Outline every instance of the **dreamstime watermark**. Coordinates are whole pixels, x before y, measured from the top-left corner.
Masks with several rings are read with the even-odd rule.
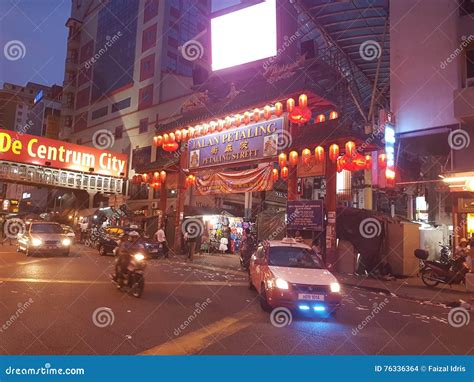
[[[280,150],[285,150],[291,147],[293,139],[291,133],[285,130],[280,134],[278,135],[277,142],[277,150],[282,151]]]
[[[52,368],[50,363],[46,363],[44,366],[37,368],[29,367],[27,368],[23,367],[19,368],[10,366],[5,369],[5,374],[8,375],[85,375],[85,368]]]
[[[193,311],[179,327],[175,328],[174,332],[173,332],[176,337],[180,335],[197,317],[200,314],[212,303],[212,299],[208,298],[206,300],[200,303],[200,302],[195,303],[195,308]]]
[[[6,221],[4,225],[4,236],[10,239],[17,238],[18,235],[23,234],[26,230],[26,226],[23,220],[22,220],[18,218],[11,218]]]
[[[376,59],[380,58],[382,51],[380,44],[376,41],[374,40],[367,40],[362,43],[359,48],[359,53],[362,59],[366,61],[372,61]]]
[[[21,315],[33,304],[34,300],[30,297],[27,301],[23,303],[19,302],[17,305],[17,309],[14,314],[10,316],[7,320],[0,328],[0,333],[2,333],[5,331],[15,323],[20,316]]]
[[[461,150],[466,148],[469,147],[470,143],[470,137],[468,132],[464,130],[460,129],[458,129],[450,132],[448,136],[448,143],[452,150]]]
[[[85,69],[89,69],[93,66],[92,65],[96,63],[108,50],[110,48],[117,42],[122,35],[122,31],[118,31],[116,34],[111,37],[110,36],[106,36],[106,41],[103,47],[98,50],[93,56],[86,61],[85,61],[84,65]]]
[[[26,53],[26,48],[22,41],[16,40],[9,40],[4,46],[4,55],[7,60],[12,61],[16,61],[21,59],[25,57]]]
[[[443,61],[440,63],[440,67],[443,71],[447,66],[449,64],[461,54],[466,47],[473,41],[474,41],[474,35],[469,35],[468,37],[464,36],[461,37],[462,41],[458,47]]]
[[[196,40],[189,40],[179,47],[179,50],[183,58],[184,58],[189,61],[194,61],[198,59],[203,57],[204,51],[203,45],[198,41]]]
[[[470,321],[470,314],[468,310],[462,307],[459,307],[451,309],[448,315],[448,322],[452,327],[457,328],[468,325]]]
[[[371,312],[361,323],[357,325],[357,327],[352,329],[352,335],[355,336],[368,325],[373,318],[389,303],[389,301],[386,297],[382,302],[378,303],[374,303]]]
[[[278,307],[274,309],[273,309],[270,315],[270,320],[271,324],[275,327],[280,328],[291,325],[293,317],[291,312],[288,308],[282,307]]]
[[[93,146],[98,149],[102,150],[106,150],[110,148],[114,145],[115,141],[115,136],[110,130],[104,129],[100,129],[93,134],[92,141]]]
[[[100,328],[102,328],[113,325],[115,318],[114,314],[111,308],[105,307],[99,307],[93,312],[92,317],[92,321],[94,325]]]
[[[380,236],[380,235],[382,231],[382,226],[379,220],[375,218],[365,218],[367,219],[363,219],[359,225],[359,231],[361,235],[361,236],[367,239],[371,239]]]
[[[286,50],[288,48],[293,44],[298,41],[298,40],[301,36],[301,32],[297,30],[294,34],[289,37],[287,35],[283,36],[283,40],[284,40],[281,47],[277,49],[277,51],[276,55],[266,60],[263,64],[263,68],[265,71],[271,67]]]
[[[183,235],[187,235],[190,239],[196,238],[202,234],[204,230],[204,225],[202,221],[200,219],[196,218],[186,218],[182,223],[182,231]]]

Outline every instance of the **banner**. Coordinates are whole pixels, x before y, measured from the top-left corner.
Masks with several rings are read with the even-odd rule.
[[[269,190],[273,188],[273,181],[272,172],[273,166],[266,166],[266,167],[236,172],[218,172],[205,176],[196,178],[196,189],[201,195],[205,195],[248,192],[263,191]]]
[[[298,201],[287,201],[287,228],[293,230],[308,230],[323,231],[323,200],[300,200]]]
[[[278,143],[282,138],[284,119],[281,117],[256,123],[225,131],[196,138],[190,139],[188,145],[189,156],[188,163],[190,169],[199,169],[208,167],[268,159],[276,158],[278,151]]]
[[[116,177],[126,177],[127,165],[128,155],[97,149],[93,147],[83,146],[57,140],[25,134],[13,131],[5,130],[0,129],[0,159],[20,163],[44,166],[61,169],[84,172]]]

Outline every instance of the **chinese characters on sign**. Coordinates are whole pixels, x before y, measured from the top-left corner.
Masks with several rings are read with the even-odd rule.
[[[189,140],[189,169],[198,169],[207,167],[265,159],[270,159],[276,157],[278,149],[278,141],[283,129],[283,117],[269,120],[214,134]]]

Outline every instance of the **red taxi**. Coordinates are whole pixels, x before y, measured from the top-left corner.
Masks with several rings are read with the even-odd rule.
[[[329,272],[313,253],[310,247],[291,238],[286,238],[280,241],[269,241],[259,246],[251,258],[249,270],[249,283],[251,288],[255,288],[260,296],[261,308],[267,311],[277,307],[284,307],[295,310],[311,312],[334,313],[340,305],[341,299],[341,287],[334,275]]]

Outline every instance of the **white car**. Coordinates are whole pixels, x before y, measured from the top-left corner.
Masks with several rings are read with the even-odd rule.
[[[28,256],[34,254],[58,254],[68,256],[70,252],[70,248],[72,244],[72,240],[64,234],[61,225],[57,223],[45,222],[32,222],[27,225],[24,233],[18,235],[18,246],[17,250],[23,252]]]
[[[284,307],[295,310],[311,312],[319,312],[334,313],[341,304],[341,288],[336,278],[314,255],[311,248],[307,245],[290,238],[286,238],[280,241],[269,241],[259,246],[250,261],[249,272],[249,283],[251,288],[255,288],[259,294],[262,309],[269,310],[278,307]]]

